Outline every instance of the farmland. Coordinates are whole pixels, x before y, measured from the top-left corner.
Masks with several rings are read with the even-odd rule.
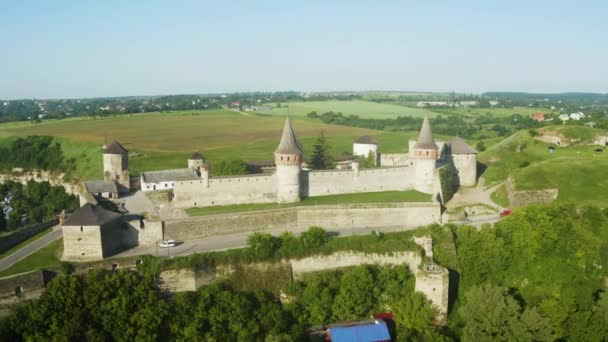
[[[194,151],[201,150],[211,163],[226,159],[239,158],[246,160],[268,160],[273,158],[273,152],[278,143],[285,117],[249,114],[245,115],[233,111],[218,110],[169,113],[142,114],[100,118],[80,118],[60,120],[50,120],[37,124],[26,122],[4,124],[0,126],[0,144],[8,142],[17,136],[38,135],[52,135],[61,143],[67,158],[75,158],[77,162],[77,175],[85,179],[99,178],[102,173],[101,151],[100,147],[105,141],[119,140],[131,153],[130,162],[132,175],[142,171],[184,167],[186,158]],[[294,126],[307,156],[311,154],[314,141],[321,131],[324,131],[335,155],[351,153],[353,140],[364,134],[374,135],[385,152],[405,152],[407,148],[407,140],[417,136],[417,132],[392,133],[344,126],[329,125],[303,117],[295,117]]]
[[[407,107],[398,105],[377,103],[368,101],[355,100],[351,101],[342,101],[333,100],[329,101],[293,102],[282,103],[280,108],[277,108],[277,103],[267,103],[267,105],[274,108],[270,111],[262,112],[275,115],[285,115],[289,112],[290,115],[297,116],[305,116],[310,112],[315,111],[319,114],[331,111],[336,112],[340,112],[346,115],[356,115],[362,118],[373,118],[377,119],[394,118],[401,116],[423,117],[427,111],[423,109]]]

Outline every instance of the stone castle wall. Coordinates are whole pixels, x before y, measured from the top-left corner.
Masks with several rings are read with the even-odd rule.
[[[441,215],[439,203],[431,202],[419,203],[361,204],[309,206],[251,212],[242,212],[231,214],[210,215],[177,220],[169,220],[165,222],[164,239],[187,240],[205,238],[213,236],[243,233],[272,229],[291,229],[304,230],[312,226],[320,226],[327,229],[350,228],[375,228],[402,227],[406,229],[429,224],[439,222]]]
[[[44,230],[54,226],[59,223],[59,219],[54,219],[44,223],[20,229],[8,235],[0,237],[0,254],[8,250],[14,246],[28,239],[38,233]]]
[[[303,172],[302,189],[304,196],[319,196],[352,193],[391,191],[401,191],[413,189],[414,168],[404,166],[401,167],[365,169],[357,171],[349,170],[313,171]]]
[[[218,177],[210,178],[208,188],[205,180],[181,181],[175,182],[174,195],[174,207],[195,207],[252,203],[269,203],[276,202],[276,195],[277,191],[275,175],[253,175],[251,176],[223,177]]]

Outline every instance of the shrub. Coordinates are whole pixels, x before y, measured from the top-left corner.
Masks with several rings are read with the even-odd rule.
[[[249,236],[247,241],[250,248],[256,256],[263,258],[268,258],[272,257],[279,248],[281,244],[279,238],[275,237],[268,233],[256,232]]]
[[[307,231],[303,232],[301,236],[301,240],[305,248],[317,248],[323,246],[328,240],[328,235],[325,229],[318,227],[310,227]]]

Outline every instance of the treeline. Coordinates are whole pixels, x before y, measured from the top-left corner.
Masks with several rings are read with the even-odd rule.
[[[31,180],[25,185],[12,181],[6,181],[0,185],[0,199],[4,203],[0,205],[0,231],[16,229],[26,224],[31,224],[40,223],[53,218],[63,210],[72,211],[78,208],[79,204],[77,196],[68,194],[62,186],[51,186],[49,182],[36,182]]]
[[[461,115],[439,115],[433,118],[433,133],[466,138],[473,138],[482,139],[486,137],[479,136],[480,132],[487,131],[495,132],[497,136],[506,136],[518,130],[539,127],[542,125],[530,117],[517,114],[506,118],[484,115],[478,117],[472,118],[465,117]],[[307,114],[308,118],[316,118],[327,124],[332,124],[380,130],[395,131],[418,131],[422,124],[422,119],[408,116],[402,116],[394,118],[381,119],[361,118],[355,115],[346,115],[339,112],[326,112],[320,115],[314,111]]]
[[[53,137],[47,136],[28,136],[24,138],[20,137],[13,141],[7,146],[0,147],[0,171],[9,172],[14,168],[22,168],[26,170],[36,170],[59,171],[67,172],[73,169],[75,164],[75,160],[66,160],[64,156],[60,143],[56,142]]]
[[[529,341],[604,341],[608,336],[608,299],[605,282],[608,265],[608,214],[605,210],[595,207],[578,208],[573,205],[551,205],[521,209],[492,226],[486,225],[480,229],[467,226],[453,227],[457,242],[458,260],[452,267],[460,269],[460,278],[458,299],[460,308],[451,317],[451,325],[457,327],[464,341],[496,340]]]
[[[24,121],[29,120],[35,122],[46,119],[58,119],[79,116],[104,116],[139,113],[173,111],[215,109],[226,106],[233,107],[237,102],[239,107],[259,105],[266,102],[282,103],[294,101],[354,100],[352,99],[360,99],[361,95],[351,94],[316,94],[304,95],[291,91],[286,92],[259,92],[243,93],[195,95],[178,95],[138,97],[89,98],[79,99],[41,100],[30,99],[14,100],[0,100],[0,122],[17,121]]]
[[[74,341],[308,341],[307,328],[313,325],[357,319],[390,309],[396,314],[396,329],[391,332],[400,340],[414,338],[441,341],[443,337],[431,323],[434,312],[424,296],[414,292],[414,276],[404,267],[382,267],[360,266],[341,272],[327,272],[316,274],[304,282],[297,282],[289,289],[291,300],[282,305],[277,295],[261,290],[243,291],[235,290],[228,282],[219,282],[192,292],[177,293],[170,299],[162,295],[154,279],[131,271],[118,271],[111,273],[93,272],[83,276],[58,275],[49,285],[40,299],[15,308],[9,317],[0,322],[0,335],[8,341],[42,341],[49,340]]]

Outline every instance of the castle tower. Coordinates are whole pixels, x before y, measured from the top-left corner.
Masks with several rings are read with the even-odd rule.
[[[202,154],[196,150],[189,158],[187,162],[188,164],[188,168],[193,169],[199,172],[201,167],[206,164],[205,163],[204,158]]]
[[[114,181],[118,183],[119,187],[119,192],[128,192],[130,189],[130,177],[128,163],[128,152],[121,144],[115,141],[104,147],[103,154],[103,159],[104,181],[109,182]]]
[[[432,133],[429,119],[427,115],[425,115],[418,139],[414,146],[413,153],[415,172],[415,189],[421,192],[433,194],[434,174],[436,166],[436,161],[438,157],[438,147],[435,142]]]
[[[477,151],[471,147],[462,139],[458,137],[454,137],[450,143],[450,149],[453,163],[458,173],[459,186],[475,186],[477,178]]]
[[[207,189],[209,186],[209,165],[205,163],[204,157],[201,153],[197,151],[192,154],[188,160],[188,168],[195,170],[200,177],[204,184]]]
[[[273,154],[275,155],[277,190],[277,202],[282,203],[296,202],[300,201],[300,177],[302,158],[303,152],[301,146],[298,142],[289,117],[287,117],[282,134],[280,144]]]

